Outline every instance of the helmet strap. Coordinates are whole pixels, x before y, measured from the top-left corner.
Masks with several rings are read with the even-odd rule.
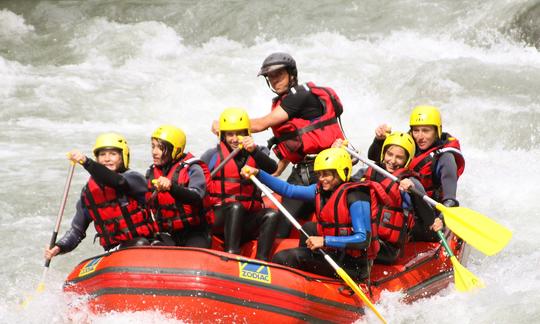
[[[266,82],[269,89],[277,95],[279,95],[276,90],[272,87],[269,80],[267,76],[265,74],[264,78],[265,77]]]
[[[298,82],[297,77],[294,72],[290,69],[288,69],[289,79],[289,83],[288,87],[289,89],[298,85]]]

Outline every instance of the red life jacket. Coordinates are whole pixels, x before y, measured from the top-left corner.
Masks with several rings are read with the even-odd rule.
[[[460,149],[460,144],[457,139],[446,133],[442,133],[442,138],[443,144],[429,149],[413,158],[408,168],[417,173],[420,181],[424,187],[428,196],[437,200],[443,197],[440,179],[437,178],[436,171],[435,169],[437,164],[436,162],[443,153],[449,152],[453,154],[457,165],[457,174],[458,178],[463,173],[465,165],[465,161]]]
[[[390,198],[390,204],[379,204],[380,208],[377,215],[378,229],[378,235],[381,240],[394,244],[404,244],[407,237],[407,231],[414,226],[414,216],[411,211],[405,210],[402,208],[403,201],[399,187],[399,182],[395,182],[385,176],[382,181],[378,181]],[[412,171],[403,168],[395,171],[393,175],[400,179],[406,178],[412,176]],[[369,166],[364,175],[365,180],[376,181],[375,178],[376,171]]]
[[[370,181],[364,181],[362,182],[346,182],[340,185],[331,195],[325,205],[321,207],[322,203],[322,198],[320,192],[320,188],[318,188],[315,200],[316,214],[318,222],[317,227],[318,234],[324,236],[348,236],[353,234],[352,221],[347,200],[347,193],[352,189],[361,187],[365,187],[369,188],[370,195],[371,217],[371,241],[367,250],[350,249],[346,249],[346,253],[354,257],[367,256],[371,261],[375,258],[380,248],[380,246],[377,235],[378,231],[377,224],[377,213],[379,209],[379,201],[387,202],[389,198],[380,184]]]
[[[100,185],[91,177],[83,190],[82,197],[82,202],[86,207],[94,223],[97,235],[100,239],[100,245],[107,250],[123,242],[125,242],[137,237],[148,237],[152,235],[154,231],[153,222],[149,214],[147,209],[142,208],[136,199],[127,195],[119,196],[117,190],[111,187]]]
[[[215,219],[214,211],[211,207],[232,202],[240,202],[247,211],[254,212],[263,208],[262,204],[261,191],[255,186],[251,180],[242,178],[240,174],[241,167],[237,165],[233,158],[227,162],[223,168],[214,175],[207,183],[207,196],[205,200],[205,206],[208,210],[206,216],[208,224],[213,224]],[[221,141],[217,148],[217,158],[214,166],[218,165],[229,156],[230,152],[226,145]],[[249,155],[245,164],[257,168],[255,160]]]
[[[339,138],[344,139],[344,135],[338,122],[338,118],[343,111],[343,107],[339,98],[333,89],[326,87],[317,87],[313,82],[309,82],[302,87],[318,97],[323,107],[323,114],[319,117],[312,120],[308,120],[300,118],[293,118],[280,125],[271,127],[274,135],[269,141],[269,147],[276,145],[273,149],[274,152],[279,159],[286,159],[294,163],[301,162],[307,154],[316,154],[325,149],[330,148],[334,141]],[[280,106],[286,94],[274,102],[272,106],[272,110]],[[292,88],[289,90],[293,93],[299,90]]]
[[[187,228],[201,225],[202,215],[202,204],[199,206],[189,204],[178,201],[168,192],[158,192],[154,196],[152,192],[154,188],[152,184],[152,180],[164,176],[180,186],[188,187],[189,183],[189,167],[194,164],[198,164],[202,167],[207,183],[209,178],[209,172],[207,166],[201,161],[195,158],[191,153],[187,153],[182,159],[173,165],[166,175],[163,175],[163,171],[160,167],[153,165],[149,171],[148,178],[149,193],[147,195],[147,200],[156,220],[159,231],[162,232],[172,233]]]

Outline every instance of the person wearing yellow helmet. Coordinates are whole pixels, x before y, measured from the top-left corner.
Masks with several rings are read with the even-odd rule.
[[[209,174],[207,166],[201,161],[185,150],[186,142],[186,134],[179,128],[172,125],[161,125],[151,134],[151,142],[153,163],[147,171],[146,176],[148,188],[147,198],[148,204],[154,216],[159,231],[158,238],[165,245],[188,246],[210,248],[210,239],[204,218],[202,205],[206,190],[206,184]]]
[[[385,190],[389,197],[389,203],[383,205],[377,214],[378,226],[378,237],[381,247],[375,262],[386,264],[393,264],[400,255],[404,245],[412,236],[414,240],[425,240],[432,241],[436,240],[435,230],[442,228],[442,223],[440,219],[435,219],[435,215],[430,206],[419,197],[409,194],[408,190],[412,187],[423,193],[425,191],[419,181],[407,167],[415,155],[415,144],[413,139],[408,133],[400,132],[393,132],[387,136],[382,145],[382,150],[375,163],[401,180],[397,183],[379,173],[372,167],[362,168],[352,177],[356,181],[371,181],[379,183]]]
[[[246,165],[259,168],[269,173],[275,172],[277,168],[276,162],[269,157],[269,150],[265,147],[256,145],[251,136],[249,116],[246,111],[240,108],[227,108],[221,114],[219,120],[219,144],[215,147],[206,151],[201,157],[214,175],[209,181],[206,202],[208,208],[207,215],[207,221],[212,227],[213,234],[223,237],[224,241],[224,250],[229,253],[240,254],[240,247],[243,242],[257,238],[257,247],[256,258],[267,261],[274,241],[280,214],[274,209],[264,208],[262,201],[261,192],[252,182],[240,176],[240,170]]]
[[[420,175],[420,179],[429,196],[436,200],[442,201],[445,206],[450,207],[460,206],[456,198],[458,177],[463,173],[465,165],[465,161],[461,151],[459,141],[454,137],[449,134],[442,131],[442,121],[440,113],[436,107],[430,106],[416,106],[411,113],[410,120],[411,134],[414,139],[418,149],[416,154],[410,165],[410,169],[416,172]]]
[[[443,203],[447,207],[460,206],[456,197],[457,191],[457,182],[465,167],[465,161],[461,150],[459,141],[451,135],[443,131],[442,118],[438,108],[430,105],[421,105],[415,107],[411,112],[409,121],[410,133],[415,142],[416,148],[415,155],[408,167],[417,173],[421,182],[425,189],[428,196]],[[368,152],[368,157],[373,160],[380,154],[382,144],[390,127],[382,125],[377,128],[375,138]]]
[[[264,77],[268,86],[276,95],[272,102],[271,110],[266,116],[251,119],[251,130],[254,134],[271,128],[274,136],[268,141],[268,147],[272,148],[278,159],[278,168],[274,175],[279,177],[290,163],[294,165],[287,180],[289,183],[307,185],[316,183],[317,179],[313,170],[314,156],[324,149],[329,148],[335,139],[345,137],[340,126],[339,119],[343,109],[340,99],[334,90],[328,87],[318,86],[311,82],[299,84],[296,61],[289,53],[275,52],[265,58],[257,75]],[[306,218],[313,213],[314,207],[312,202],[303,202],[284,198],[283,204],[295,218]],[[292,227],[286,219],[282,217],[280,223],[277,236],[281,238],[288,237]],[[211,128],[217,135],[219,123],[215,120]]]
[[[96,161],[92,160],[78,150],[73,150],[68,153],[68,158],[74,163],[80,163],[90,173],[90,178],[82,191],[81,197],[76,206],[76,213],[71,223],[71,227],[62,238],[58,240],[53,248],[46,248],[45,257],[49,259],[60,253],[72,252],[86,236],[86,230],[93,221],[102,248],[108,250],[136,245],[148,245],[153,236],[154,230],[154,224],[146,208],[145,197],[147,190],[146,183],[143,175],[129,168],[129,147],[124,137],[115,133],[105,133],[98,137],[94,146],[93,151]]]
[[[281,251],[272,258],[272,262],[331,277],[338,277],[334,270],[325,260],[322,254],[317,253],[317,249],[324,249],[346,271],[355,279],[366,278],[369,274],[371,264],[378,252],[379,246],[378,241],[373,239],[373,233],[377,232],[375,218],[375,211],[379,209],[378,194],[384,194],[384,189],[380,186],[376,188],[367,183],[351,182],[352,164],[350,155],[343,148],[329,148],[319,153],[314,162],[314,169],[318,178],[318,183],[306,186],[290,184],[270,175],[262,170],[247,167],[242,170],[242,174],[246,177],[253,175],[275,192],[283,196],[292,199],[315,201],[317,222],[305,222],[302,228],[310,237],[300,236],[299,247]]]

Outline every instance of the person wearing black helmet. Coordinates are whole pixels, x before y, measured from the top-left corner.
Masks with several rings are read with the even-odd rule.
[[[313,165],[316,154],[331,146],[334,141],[339,138],[345,138],[338,120],[343,108],[339,98],[332,88],[320,87],[311,82],[299,85],[296,62],[292,56],[286,53],[278,52],[269,55],[263,62],[257,76],[265,76],[268,87],[277,95],[273,100],[271,112],[262,117],[251,119],[251,132],[256,133],[271,128],[274,135],[268,142],[269,148],[273,148],[274,152],[279,159],[278,168],[274,175],[279,177],[289,163],[294,164],[293,169],[287,181],[292,184],[310,185],[318,182],[313,170]],[[314,212],[314,202],[301,202],[285,198],[283,202],[285,207],[296,217],[308,217]],[[277,237],[288,237],[291,227],[290,223],[282,216]],[[217,131],[217,123],[214,123],[213,130]]]

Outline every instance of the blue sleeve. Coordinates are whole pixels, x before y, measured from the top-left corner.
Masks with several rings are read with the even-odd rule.
[[[353,229],[353,234],[349,236],[325,236],[325,246],[339,248],[353,247],[366,248],[359,246],[363,243],[365,243],[367,237],[367,233],[371,231],[371,209],[369,201],[359,200],[350,205],[350,211]]]
[[[259,170],[257,177],[260,181],[266,185],[272,190],[280,195],[291,199],[295,199],[307,201],[312,201],[315,199],[316,191],[316,184],[310,185],[311,186],[293,185],[288,183],[278,178],[274,177],[262,170]]]
[[[402,199],[402,208],[405,209],[412,209],[412,203],[411,198],[409,193],[402,191],[400,191],[400,192]]]
[[[371,209],[369,201],[359,200],[353,203],[350,207],[349,210],[351,214],[351,219],[353,227],[353,234],[348,236],[324,236],[324,245],[329,247],[342,248],[350,247],[366,248],[360,244],[366,243],[367,233],[371,231]]]
[[[213,170],[216,165],[217,157],[218,156],[217,149],[215,148],[214,148],[207,150],[202,156],[201,154],[200,160],[201,160],[206,164],[207,164],[209,170]]]

